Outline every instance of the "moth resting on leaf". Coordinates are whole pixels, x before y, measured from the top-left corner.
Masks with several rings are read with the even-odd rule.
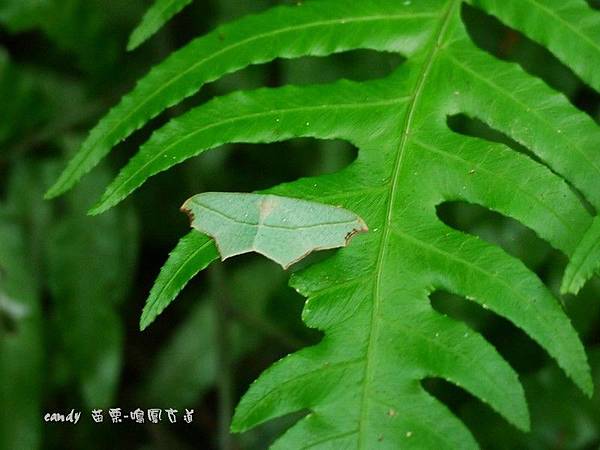
[[[273,195],[211,192],[197,195],[187,200],[181,209],[189,215],[192,227],[214,238],[222,260],[237,255],[253,251],[261,254],[275,261],[285,269],[317,250],[331,249],[346,246],[354,235],[368,231],[368,227],[359,216],[343,208],[314,202]]]

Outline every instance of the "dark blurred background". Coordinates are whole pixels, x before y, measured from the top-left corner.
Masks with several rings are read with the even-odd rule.
[[[264,449],[296,419],[296,415],[275,421],[242,435],[226,436],[226,416],[251,382],[269,365],[288,353],[319,341],[320,334],[303,326],[300,317],[303,299],[287,286],[288,274],[264,258],[248,255],[215,266],[199,275],[149,329],[140,333],[138,323],[145,299],[167,255],[189,228],[188,220],[178,209],[185,199],[201,191],[253,191],[302,177],[340,170],[355,158],[357,150],[344,142],[301,139],[270,145],[229,145],[211,151],[152,179],[123,205],[95,218],[85,214],[120,167],[159,124],[212,97],[241,89],[288,84],[326,83],[341,78],[360,80],[383,77],[403,62],[401,56],[356,50],[332,57],[279,60],[225,77],[166,113],[116,148],[108,162],[88,175],[76,189],[56,201],[43,201],[42,195],[97,120],[155,64],[176,49],[220,23],[285,2],[273,0],[206,0],[194,2],[134,53],[125,52],[127,38],[151,2],[139,0],[0,0],[0,450],[69,449]],[[587,400],[538,346],[510,323],[458,297],[437,293],[432,300],[434,308],[461,319],[483,334],[521,375],[532,414],[532,433],[524,434],[511,427],[500,416],[461,389],[440,380],[425,380],[422,384],[467,423],[484,449],[600,449],[600,393]],[[439,206],[439,215],[446,223],[497,244],[523,260],[557,294],[585,342],[598,390],[600,390],[600,282],[594,278],[578,296],[559,297],[558,288],[567,259],[517,222],[473,205],[452,203]],[[500,58],[513,61],[565,94],[576,106],[600,121],[600,98],[547,51],[482,12],[464,6],[463,16],[476,44]],[[108,408],[120,408],[125,415],[138,408],[178,409],[177,424],[169,423],[164,412],[161,424],[111,423]],[[505,143],[517,151],[528,152],[503,135],[465,116],[454,116],[448,122],[455,131]],[[46,424],[42,419],[47,412],[67,413],[72,409],[83,412],[79,424]],[[95,424],[90,415],[93,409],[103,409],[104,423]],[[195,410],[192,423],[186,424],[181,417],[186,408]]]

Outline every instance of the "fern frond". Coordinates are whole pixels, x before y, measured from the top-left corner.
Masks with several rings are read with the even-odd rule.
[[[155,319],[179,293],[184,286],[199,272],[205,268],[218,258],[218,253],[213,240],[206,236],[194,230],[182,238],[171,254],[169,259],[162,269],[152,289],[143,311],[140,321],[140,327],[142,331],[152,323]]]
[[[49,198],[57,196],[69,189],[86,173],[94,167],[118,143],[162,111],[194,93],[205,84],[249,65],[267,62],[279,57],[290,58],[308,55],[325,55],[360,48],[387,51],[397,51],[411,56],[418,44],[427,38],[428,25],[435,21],[434,5],[425,3],[407,8],[398,2],[370,1],[355,5],[326,0],[317,2],[303,3],[296,7],[279,7],[261,15],[249,16],[231,25],[225,25],[204,37],[198,38],[185,47],[171,55],[138,83],[133,91],[124,97],[92,131],[79,152],[70,162],[64,172],[47,194]]]
[[[167,22],[184,8],[192,2],[192,0],[156,0],[154,4],[148,9],[139,25],[132,32],[128,41],[127,50],[131,51],[137,48],[154,34]]]
[[[472,393],[522,430],[529,428],[528,408],[516,373],[488,342],[464,324],[433,310],[428,297],[438,289],[459,295],[510,320],[544,348],[583,391],[589,394],[593,388],[583,347],[562,308],[547,287],[522,262],[495,246],[446,226],[437,216],[436,207],[446,201],[458,200],[477,204],[518,220],[566,255],[572,256],[593,219],[567,183],[578,189],[596,209],[600,207],[600,153],[600,127],[560,94],[516,65],[498,60],[473,45],[461,20],[459,0],[398,1],[394,0],[314,0],[292,7],[279,7],[223,27],[181,49],[156,68],[99,123],[49,195],[63,193],[110,151],[111,147],[167,107],[189,95],[206,83],[250,64],[305,55],[323,55],[358,48],[401,53],[408,59],[385,79],[365,82],[340,81],[327,85],[254,90],[216,98],[180,116],[155,133],[116,178],[92,212],[99,213],[121,201],[149,177],[206,150],[228,142],[274,142],[301,136],[348,141],[359,148],[358,159],[341,172],[285,184],[271,189],[271,193],[343,206],[363,218],[371,231],[331,257],[294,274],[291,283],[307,300],[302,316],[307,325],[324,331],[323,341],[276,362],[251,387],[236,410],[233,429],[241,432],[278,416],[305,409],[311,411],[274,444],[274,448],[477,448],[467,428],[441,403],[424,390],[419,382],[428,377],[440,377]],[[580,1],[472,1],[544,45],[596,89],[600,89],[598,74],[589,69],[600,63],[595,39],[600,15]],[[194,231],[182,241],[162,271],[142,322],[148,324],[195,274],[217,257],[212,242]],[[500,144],[453,133],[446,117],[460,113],[477,118],[531,150],[536,160]],[[526,13],[516,8],[530,5]]]
[[[561,293],[568,293],[577,294],[589,278],[600,269],[600,216],[596,216],[590,227],[583,236],[566,269],[561,288]]]
[[[592,62],[600,59],[600,15],[596,12],[591,11],[585,1],[575,0],[473,0],[469,2],[495,15],[510,26],[518,29],[533,40],[545,46],[595,90],[600,90],[600,73]]]
[[[312,137],[328,139],[342,138],[358,144],[362,131],[355,127],[353,114],[358,113],[371,118],[372,130],[383,129],[381,118],[389,116],[387,120],[399,119],[409,100],[407,92],[393,90],[394,85],[378,81],[371,83],[356,83],[341,81],[332,85],[303,87],[288,86],[278,89],[263,89],[252,92],[238,92],[225,97],[215,99],[172,121],[168,125],[156,132],[119,174],[103,195],[99,203],[90,210],[91,214],[98,214],[115,205],[150,177],[202,152],[227,142],[247,142],[256,143],[281,141],[295,136]],[[350,114],[342,114],[343,110]]]

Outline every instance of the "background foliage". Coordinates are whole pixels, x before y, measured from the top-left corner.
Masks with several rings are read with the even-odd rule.
[[[85,212],[123,163],[149,135],[147,131],[138,132],[101,168],[60,201],[44,202],[41,197],[94,123],[149,67],[183,44],[223,22],[280,3],[275,1],[216,0],[192,3],[164,29],[132,53],[125,53],[129,35],[149,6],[141,0],[1,0],[0,11],[0,281],[0,449],[107,448],[116,442],[120,448],[265,448],[294,418],[282,419],[231,439],[223,436],[217,394],[229,392],[234,403],[258,374],[284,354],[318,341],[319,335],[300,323],[301,297],[286,285],[286,276],[277,265],[255,256],[243,256],[199,276],[163,316],[143,333],[138,332],[139,313],[158,270],[189,223],[177,208],[185,199],[203,190],[252,191],[304,176],[334,172],[354,159],[355,150],[343,142],[302,139],[271,145],[233,145],[205,154],[154,178],[126,203],[102,215],[88,218]],[[447,294],[436,294],[435,307],[462,319],[492,342],[523,378],[532,416],[532,433],[518,432],[486,406],[458,388],[438,380],[428,380],[424,386],[464,420],[484,448],[594,449],[600,445],[600,395],[586,400],[539,347],[508,322]],[[212,84],[171,112],[175,115],[211,97],[244,88],[329,82],[341,78],[364,80],[388,75],[399,61],[398,57],[366,51],[353,51],[325,59],[282,60],[245,70]],[[600,121],[600,99],[548,52],[483,13],[468,8],[463,12],[476,42],[502,59],[516,61],[566,95],[580,108]],[[440,213],[447,224],[491,240],[522,260],[558,293],[566,260],[529,230],[511,220],[472,205],[447,203]],[[193,425],[94,425],[87,416],[76,426],[42,424],[42,411],[81,409],[86,416],[92,408],[120,407],[125,409],[171,407],[196,409]],[[576,296],[563,296],[564,304],[586,346],[596,381],[600,376],[600,283],[595,279]],[[459,116],[453,126],[479,135],[492,133],[481,123]],[[232,329],[230,339],[222,340],[224,324]],[[223,354],[229,355],[229,369],[223,363]]]

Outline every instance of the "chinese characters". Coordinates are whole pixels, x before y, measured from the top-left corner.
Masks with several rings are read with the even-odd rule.
[[[127,421],[140,424],[147,423],[159,424],[163,421],[171,423],[175,423],[180,419],[189,424],[193,421],[194,409],[186,409],[181,412],[172,408],[164,409],[152,408],[145,410],[139,408],[125,413],[121,408],[110,408],[106,419],[112,423],[117,424]],[[105,421],[104,411],[101,409],[95,409],[91,411],[91,418],[96,423],[101,423]]]

